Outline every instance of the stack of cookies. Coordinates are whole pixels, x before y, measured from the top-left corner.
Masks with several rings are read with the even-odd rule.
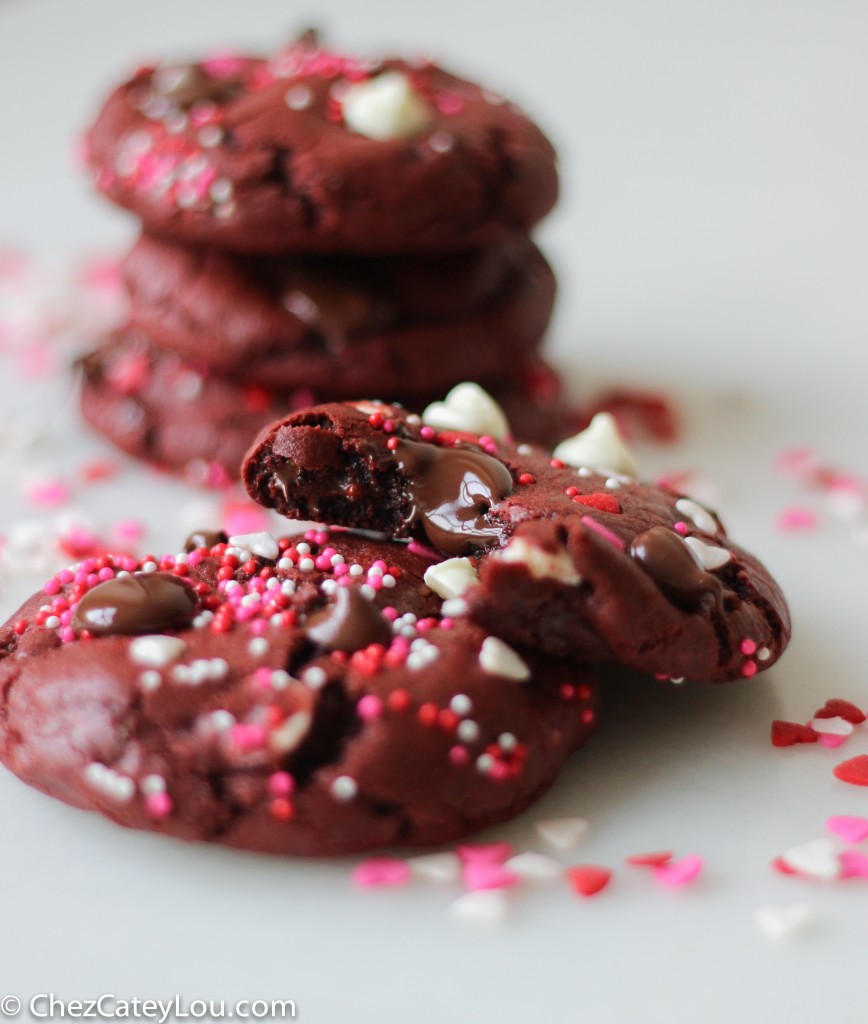
[[[480,381],[507,410],[518,434],[549,440],[564,428],[558,378],[538,356],[553,305],[555,277],[527,233],[553,207],[558,190],[554,150],[540,130],[510,102],[427,62],[361,61],[325,51],[310,33],[269,60],[224,55],[192,65],[144,67],[109,97],[89,134],[87,150],[97,185],[107,197],[141,217],[144,233],[122,263],[131,308],[128,324],[83,359],[83,413],[90,423],[128,453],[212,485],[236,479],[244,452],[263,425],[315,401],[348,399],[371,393],[418,411],[462,380]]]

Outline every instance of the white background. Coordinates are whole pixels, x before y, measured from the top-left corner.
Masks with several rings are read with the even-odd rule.
[[[868,881],[822,887],[773,875],[767,861],[790,845],[821,835],[827,814],[868,814],[868,795],[832,779],[832,765],[868,748],[864,735],[837,752],[814,748],[774,751],[766,738],[772,717],[804,719],[830,695],[868,703],[865,669],[868,556],[811,496],[773,470],[780,449],[808,443],[830,464],[868,476],[865,412],[868,242],[868,7],[857,1],[619,0],[483,4],[445,0],[423,5],[384,0],[324,0],[308,6],[265,0],[62,0],[0,1],[0,235],[45,259],[120,246],[134,236],[131,221],[91,196],[71,166],[70,146],[108,86],[146,57],[195,54],[214,46],[274,47],[296,29],[315,22],[347,50],[427,52],[521,101],[549,131],[562,153],[563,201],[539,234],[563,285],[551,349],[586,394],[609,382],[659,387],[676,398],[685,415],[685,438],[676,448],[648,451],[648,471],[696,468],[713,484],[733,536],[762,555],[791,596],[796,634],[786,659],[764,679],[738,686],[664,691],[639,681],[610,683],[606,726],[535,812],[495,833],[527,846],[535,816],[583,814],[593,831],[575,858],[617,866],[627,853],[664,846],[705,855],[708,873],[694,890],[672,893],[625,869],[596,901],[578,902],[565,887],[522,896],[507,927],[482,933],[460,928],[445,912],[453,893],[436,888],[360,894],[348,884],[349,862],[283,862],[130,834],[33,793],[4,773],[0,781],[0,989],[25,997],[43,991],[69,998],[112,992],[127,998],[293,998],[306,1022],[488,1020],[693,1022],[864,1021]],[[117,485],[80,497],[95,516],[145,515],[152,547],[174,550],[183,532],[177,510],[193,493],[130,469]],[[37,388],[25,390],[3,362],[4,407],[51,421],[56,441],[39,459],[68,465],[109,449],[71,426],[75,416]],[[798,942],[777,948],[752,925],[754,907],[800,899],[814,907],[817,929]],[[821,510],[821,529],[802,535],[775,527],[777,512],[795,501]],[[3,480],[0,532],[25,513],[12,478]],[[0,580],[3,615],[11,612],[25,585]]]

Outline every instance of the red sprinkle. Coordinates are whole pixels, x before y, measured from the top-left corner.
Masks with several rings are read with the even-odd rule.
[[[833,698],[826,701],[825,705],[814,713],[814,718],[827,718],[840,717],[855,725],[861,724],[866,721],[866,715],[856,706],[850,702],[842,699]]]
[[[661,851],[655,852],[641,853],[627,856],[624,862],[632,866],[649,867],[657,867],[669,863],[672,859],[674,855],[672,851]]]
[[[612,875],[611,871],[607,868],[595,865],[577,865],[566,870],[566,874],[575,892],[584,897],[591,897],[603,890],[610,882]]]
[[[774,747],[784,747],[817,742],[819,738],[817,733],[809,726],[781,720],[774,720],[771,727],[771,742]]]
[[[614,496],[609,494],[599,492],[588,495],[576,495],[572,496],[572,500],[576,503],[601,511],[613,514],[621,514],[621,509],[620,504]]]
[[[835,777],[844,782],[853,785],[868,786],[868,755],[860,755],[841,763],[835,767],[834,772]]]
[[[517,481],[519,485],[530,485],[535,483],[536,481],[535,477],[530,473],[524,472],[519,475]]]

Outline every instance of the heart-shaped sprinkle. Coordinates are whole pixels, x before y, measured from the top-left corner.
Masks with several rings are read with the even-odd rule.
[[[631,866],[648,867],[657,867],[669,863],[672,859],[674,855],[672,851],[660,851],[658,852],[639,853],[625,857],[625,862]]]
[[[461,861],[455,853],[446,852],[410,857],[406,862],[413,876],[428,881],[443,883],[455,881],[459,879],[461,872]]]
[[[501,922],[509,914],[509,904],[505,889],[489,889],[466,893],[452,903],[450,909],[451,914],[458,919],[472,924],[495,924]]]
[[[621,514],[621,505],[614,496],[604,493],[593,493],[586,495],[575,494],[571,500],[575,503],[612,514]]]
[[[561,876],[563,868],[555,859],[544,854],[533,851],[526,851],[507,860],[504,866],[527,881],[538,882],[551,881]]]
[[[521,877],[501,864],[482,861],[476,862],[472,861],[464,865],[463,876],[465,885],[469,890],[474,891],[509,888],[517,884]]]
[[[844,782],[853,785],[868,786],[868,755],[860,755],[841,763],[835,767],[834,772],[835,777]]]
[[[398,886],[405,884],[410,878],[410,869],[404,861],[395,858],[385,857],[376,857],[361,863],[354,868],[352,874],[352,881],[359,887],[368,888]]]
[[[831,734],[825,734],[820,736],[820,742],[823,747],[827,749],[836,749],[842,745],[846,740],[846,736]]]
[[[610,882],[613,873],[607,868],[596,865],[577,865],[567,869],[566,874],[574,891],[584,897],[591,897],[603,890]]]
[[[855,725],[861,724],[866,721],[866,715],[855,705],[848,701],[840,699],[828,699],[824,706],[815,712],[814,719],[840,717]]]
[[[784,875],[793,876],[799,873],[790,866],[789,866],[781,856],[774,858],[771,862],[771,867],[777,872]]]
[[[841,872],[837,845],[832,839],[822,838],[796,846],[784,852],[781,856],[781,860],[796,873],[800,875],[821,880],[833,880],[839,877]]]
[[[842,737],[848,737],[853,731],[853,724],[842,717],[838,716],[825,718],[821,717],[815,718],[809,723],[809,727],[822,736],[827,735]]]
[[[675,508],[679,513],[692,521],[698,530],[712,535],[717,532],[718,525],[714,516],[703,507],[693,500],[688,498],[681,498],[675,502]]]
[[[788,939],[796,936],[807,930],[813,922],[814,918],[813,912],[806,904],[794,903],[782,906],[766,906],[758,907],[754,914],[754,919],[758,928],[770,937],[777,939]]]
[[[557,849],[565,850],[574,847],[583,839],[589,828],[588,822],[584,818],[574,817],[567,817],[536,821],[535,826],[538,835],[546,844]]]
[[[686,537],[685,542],[690,549],[700,566],[707,571],[717,569],[728,563],[732,557],[730,551],[716,545],[711,545],[696,537]]]
[[[786,747],[798,744],[812,743],[817,742],[819,737],[816,732],[808,726],[781,720],[777,720],[772,722],[771,731],[771,741],[774,747]]]
[[[848,815],[838,815],[829,817],[826,822],[827,829],[837,835],[846,843],[852,844],[861,842],[868,837],[868,819],[863,817]]]
[[[665,886],[675,888],[688,884],[696,879],[700,874],[703,868],[703,860],[699,855],[689,854],[677,861],[669,862],[653,868],[653,874],[656,881]]]
[[[507,841],[499,841],[485,844],[462,844],[457,847],[457,854],[461,861],[465,865],[472,863],[502,864],[512,855],[513,849],[512,844]]]
[[[857,850],[846,850],[840,854],[840,877],[845,878],[853,878],[857,877],[868,878],[868,855],[861,851]]]

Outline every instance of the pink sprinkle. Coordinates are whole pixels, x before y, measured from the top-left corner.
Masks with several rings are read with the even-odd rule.
[[[520,880],[520,876],[514,872],[497,863],[482,861],[472,861],[464,865],[463,874],[464,882],[467,888],[472,891],[508,888],[516,885]]]
[[[596,520],[589,516],[582,516],[581,521],[584,525],[598,534],[611,543],[620,550],[625,550],[625,543],[615,534]]]
[[[141,539],[145,532],[144,524],[139,520],[133,519],[119,521],[114,528],[114,534],[119,540],[130,541],[135,541]]]
[[[70,627],[66,627],[61,630],[60,635],[61,639],[63,643],[67,643],[72,642],[75,638],[75,633]]]
[[[149,815],[155,819],[161,819],[167,817],[171,812],[173,808],[172,800],[166,792],[150,793],[145,799],[145,807]]]
[[[230,536],[269,531],[269,519],[264,510],[252,504],[244,504],[232,502],[227,502],[222,511],[223,527],[226,533]]]
[[[269,794],[274,797],[288,796],[295,790],[295,782],[292,776],[288,772],[280,771],[272,774],[269,778],[267,786]]]
[[[113,569],[107,566],[99,570],[98,575],[99,580],[103,582],[107,581],[114,578],[115,573]]]
[[[703,861],[699,855],[692,854],[684,857],[679,860],[661,865],[653,868],[653,875],[660,884],[673,888],[685,885],[696,879],[702,871]]]
[[[349,573],[349,566],[345,563],[340,563],[334,567],[334,576],[339,579],[345,576]]]
[[[756,653],[757,647],[756,642],[751,639],[745,639],[741,642],[740,649],[741,653],[746,656],[752,656]]]
[[[839,861],[841,869],[840,878],[868,877],[868,855],[861,851],[857,850],[846,850],[839,855]]]
[[[431,548],[424,545],[415,540],[411,540],[408,545],[408,551],[413,554],[423,557],[435,562],[440,562],[443,557],[440,553]]]
[[[819,740],[822,746],[828,749],[835,749],[841,746],[846,740],[848,736],[825,733],[820,735]]]
[[[364,888],[399,886],[406,884],[410,877],[410,869],[405,862],[395,858],[385,857],[375,857],[361,863],[354,868],[352,874],[353,883],[358,886]]]
[[[757,673],[757,663],[749,659],[742,667],[741,672],[742,676],[746,678],[751,678]]]
[[[462,844],[457,847],[458,856],[465,865],[472,863],[501,864],[507,860],[513,854],[513,848],[511,843],[507,841],[499,841],[486,844]]]
[[[267,731],[264,726],[252,723],[237,723],[230,728],[231,737],[236,746],[246,752],[264,747],[267,741]]]
[[[435,430],[429,426],[423,426],[420,430],[420,435],[424,440],[429,441],[433,440],[435,438],[436,434]]]
[[[390,622],[393,622],[397,619],[398,615],[397,609],[391,606],[387,606],[381,610],[381,614]]]
[[[357,711],[360,718],[367,721],[373,720],[379,718],[382,713],[383,705],[380,698],[372,694],[369,694],[362,697],[359,701],[357,707]]]
[[[787,531],[814,530],[817,526],[817,517],[814,511],[806,508],[794,506],[784,510],[778,515],[777,522],[778,528]]]
[[[45,593],[50,596],[58,594],[61,588],[58,579],[52,579],[47,582],[43,588]]]
[[[70,499],[70,489],[63,481],[56,479],[49,480],[36,481],[26,485],[25,492],[27,500],[34,505],[51,507],[63,504]]]
[[[826,822],[827,829],[837,835],[846,843],[859,843],[868,837],[868,819],[863,817],[848,815],[830,816]]]
[[[465,747],[458,745],[451,747],[449,754],[449,760],[453,765],[460,766],[467,764],[469,757],[469,751]]]
[[[673,529],[679,534],[683,536],[687,534],[689,529],[686,523],[679,521],[674,524]]]

